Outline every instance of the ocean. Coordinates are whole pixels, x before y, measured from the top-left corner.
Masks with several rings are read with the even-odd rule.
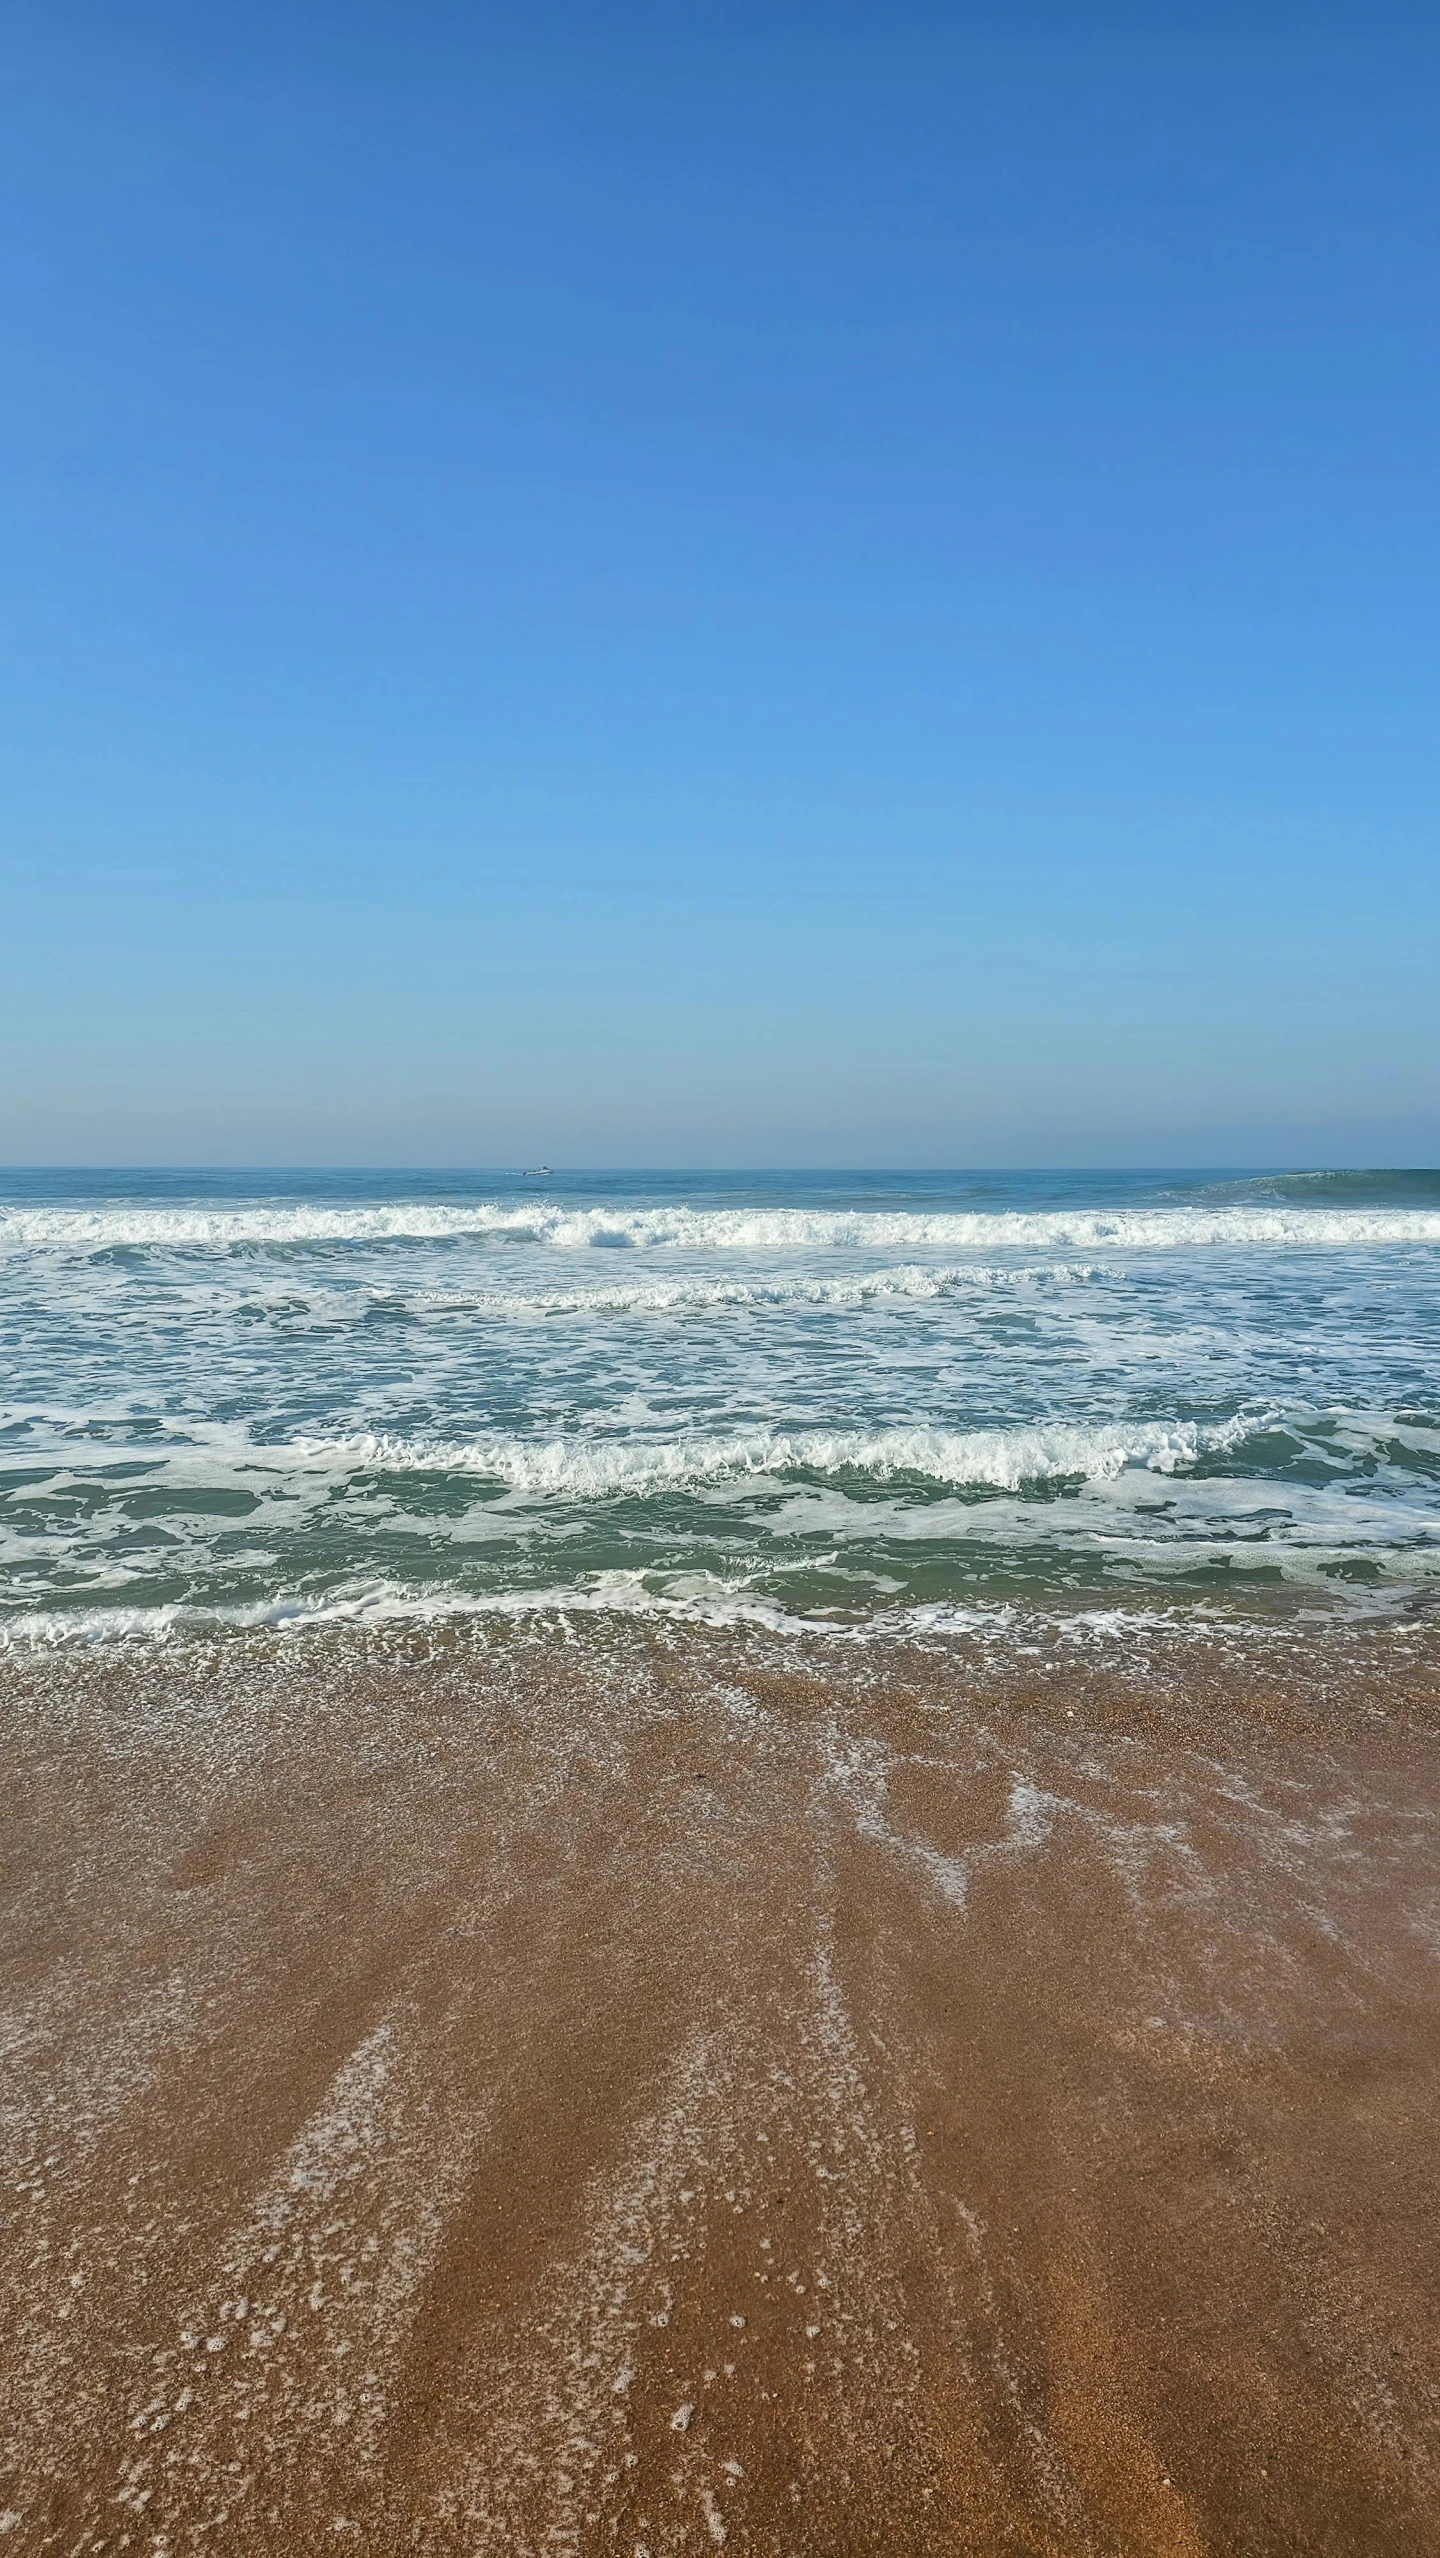
[[[247,1626],[388,1621],[560,1609],[885,1631],[1003,1621],[1005,1610],[1157,1607],[1404,1609],[1435,1587],[1440,1563],[1440,1173],[977,1173],[973,1174],[17,1173],[0,1179],[0,1639],[14,1646]]]
[[[0,1201],[0,1709],[7,1872],[0,2128],[0,2536],[18,2553],[115,2545],[284,2558],[333,2547],[476,2558],[583,2549],[744,2558],[972,2558],[975,2550],[1316,2550],[1405,2558],[1437,2547],[1440,1781],[1440,1176],[188,1174],[12,1176]]]

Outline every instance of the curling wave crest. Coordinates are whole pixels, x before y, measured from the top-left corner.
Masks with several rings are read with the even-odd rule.
[[[1056,1423],[1020,1429],[961,1432],[918,1426],[873,1430],[756,1431],[741,1435],[690,1435],[662,1442],[580,1436],[534,1440],[495,1437],[459,1443],[418,1441],[367,1433],[333,1443],[298,1443],[301,1461],[388,1474],[412,1472],[479,1477],[525,1495],[589,1499],[642,1495],[747,1477],[865,1475],[884,1482],[907,1476],[947,1486],[1017,1491],[1026,1485],[1061,1480],[1108,1482],[1133,1465],[1166,1475],[1252,1435],[1271,1417],[1250,1415],[1207,1430],[1194,1423],[1152,1423],[1096,1429]]]

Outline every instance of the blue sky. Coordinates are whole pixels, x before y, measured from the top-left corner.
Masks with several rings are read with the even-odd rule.
[[[1440,19],[1420,7],[809,5],[328,5],[11,7],[0,37],[1,370],[0,1159],[31,1161],[917,1164],[1440,1160],[1436,1035]]]

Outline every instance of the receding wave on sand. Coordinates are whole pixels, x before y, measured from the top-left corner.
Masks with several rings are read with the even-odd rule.
[[[945,1623],[851,1645],[800,1632],[595,1615],[358,1628],[14,1659],[2,1666],[9,1874],[0,2515],[14,2549],[492,2551],[963,2552],[1432,2549],[1436,2501],[1440,1636],[1426,1614],[1364,1621],[1129,1613]]]

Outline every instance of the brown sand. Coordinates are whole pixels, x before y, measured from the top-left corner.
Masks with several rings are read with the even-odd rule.
[[[641,2552],[1414,2553],[1440,2551],[1436,1953],[1440,1946],[1440,1649],[1420,1631],[1325,1629],[1038,1638],[999,1662],[961,1641],[903,1652],[746,1634],[530,1629],[428,1644],[241,1640],[203,1652],[13,1667],[2,1681],[6,1848],[0,2545],[8,2552]]]

